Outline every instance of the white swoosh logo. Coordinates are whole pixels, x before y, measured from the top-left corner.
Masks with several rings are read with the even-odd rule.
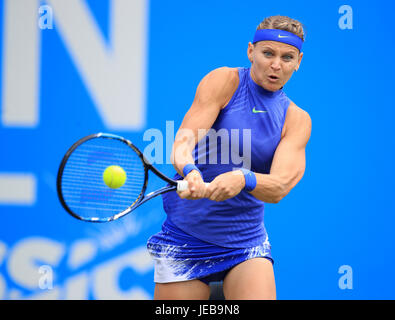
[[[289,36],[284,36],[278,35],[279,38],[285,38]]]
[[[254,112],[252,113],[265,113],[268,111],[260,110],[256,110],[255,106],[252,111]]]

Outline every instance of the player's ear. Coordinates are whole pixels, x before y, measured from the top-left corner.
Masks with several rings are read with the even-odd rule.
[[[250,41],[248,44],[247,54],[248,58],[251,63],[253,62],[253,57],[252,59],[253,54],[254,46]]]
[[[295,71],[299,71],[298,70],[300,66],[301,61],[303,56],[303,52],[302,51],[299,55],[299,60],[297,66],[295,67]]]

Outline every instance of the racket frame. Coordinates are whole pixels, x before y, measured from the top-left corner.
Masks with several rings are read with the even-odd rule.
[[[64,209],[72,216],[80,220],[90,222],[107,222],[112,221],[124,216],[134,210],[147,201],[157,196],[167,192],[178,190],[183,190],[187,189],[187,182],[174,180],[165,175],[157,169],[147,160],[142,152],[130,141],[120,136],[113,134],[99,132],[101,133],[95,133],[82,138],[73,144],[66,153],[63,158],[59,167],[57,177],[57,191],[60,202]],[[67,205],[62,193],[62,175],[67,162],[69,158],[76,148],[88,141],[96,138],[102,138],[118,140],[124,143],[129,147],[133,149],[139,157],[143,164],[144,170],[144,181],[142,189],[139,196],[137,198],[128,208],[108,218],[84,218],[72,211]],[[145,192],[148,184],[149,170],[157,176],[169,184],[170,185],[165,186],[146,195]]]

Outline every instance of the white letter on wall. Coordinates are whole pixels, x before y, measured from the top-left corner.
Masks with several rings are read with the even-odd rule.
[[[3,44],[2,79],[2,107],[1,122],[4,126],[13,127],[34,127],[38,125],[39,119],[39,105],[38,101],[39,91],[40,51],[40,30],[37,24],[37,10],[40,0],[5,0],[4,5],[4,22],[3,26],[4,30]]]
[[[53,9],[57,29],[64,41],[92,97],[104,123],[109,129],[120,130],[140,130],[145,124],[145,85],[146,63],[147,13],[147,0],[114,0],[110,2],[110,46],[107,45],[89,9],[84,1],[76,0],[47,0]]]

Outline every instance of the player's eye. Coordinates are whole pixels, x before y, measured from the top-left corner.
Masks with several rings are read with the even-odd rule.
[[[284,59],[288,61],[293,59],[293,56],[291,55],[286,55],[282,57],[284,58]]]
[[[273,55],[270,51],[264,51],[263,54],[267,57],[269,57]]]

